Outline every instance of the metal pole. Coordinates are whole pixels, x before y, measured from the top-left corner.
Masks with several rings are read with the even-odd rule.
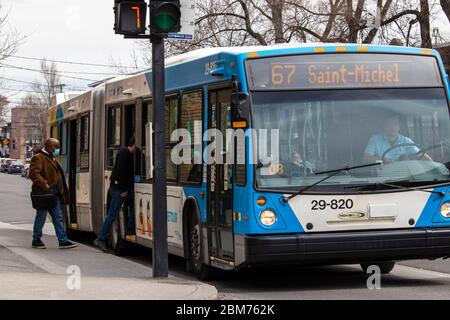
[[[153,78],[152,89],[154,120],[153,119],[154,133],[154,145],[153,150],[154,154],[153,189],[152,201],[153,213],[153,278],[168,278],[168,244],[167,239],[168,235],[167,226],[167,180],[165,146],[165,92],[164,37],[161,35],[153,35],[151,39],[152,47],[152,74]]]

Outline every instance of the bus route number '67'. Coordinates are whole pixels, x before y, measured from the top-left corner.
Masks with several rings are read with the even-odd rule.
[[[327,209],[338,210],[346,210],[354,208],[354,204],[353,200],[349,199],[348,200],[342,199],[334,199],[329,202],[328,202],[324,200],[313,200],[311,204],[312,208],[311,210],[316,211],[323,211]]]

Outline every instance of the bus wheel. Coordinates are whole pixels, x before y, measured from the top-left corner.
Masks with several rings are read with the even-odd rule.
[[[127,245],[125,241],[123,240],[121,235],[120,220],[119,215],[112,226],[109,238],[109,242],[111,247],[114,254],[118,256],[124,256],[126,253],[127,249]]]
[[[198,220],[196,215],[194,215],[191,223],[189,229],[189,255],[190,269],[199,279],[203,281],[210,280],[214,277],[214,272],[213,268],[204,264],[204,251],[201,230],[200,224]]]
[[[380,269],[381,274],[388,274],[392,272],[394,268],[396,263],[394,262],[380,262],[382,263],[363,264],[361,264],[361,267],[365,274],[368,271],[369,267],[374,265],[379,267]]]

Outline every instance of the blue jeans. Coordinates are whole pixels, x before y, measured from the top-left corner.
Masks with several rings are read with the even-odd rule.
[[[134,192],[131,190],[128,191],[127,197],[121,197],[121,191],[114,188],[110,188],[109,192],[111,198],[107,215],[102,227],[100,234],[97,238],[102,241],[106,241],[108,237],[109,232],[121,209],[125,202],[129,206],[131,210],[127,229],[128,232],[135,230],[134,223],[135,219],[134,214]]]
[[[53,209],[47,210],[37,210],[37,212],[34,224],[33,235],[33,240],[36,241],[41,240],[42,234],[42,230],[45,224],[47,216],[47,213],[49,213],[51,217],[59,243],[63,243],[68,241],[68,239],[64,229],[63,219],[61,207],[62,198],[58,194],[56,205]]]

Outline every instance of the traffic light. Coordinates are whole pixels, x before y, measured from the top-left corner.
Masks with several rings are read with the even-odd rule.
[[[143,0],[135,0],[131,1],[127,0],[115,0],[115,5],[114,9],[115,13],[115,30],[116,34],[129,35],[136,35],[145,34],[146,28],[147,7],[147,3]]]
[[[181,5],[179,0],[163,1],[158,1],[150,0],[150,29],[152,34],[158,34],[177,33],[181,31]]]

